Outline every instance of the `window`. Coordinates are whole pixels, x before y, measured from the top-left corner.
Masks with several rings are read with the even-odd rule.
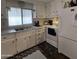
[[[9,26],[14,26],[26,24],[32,24],[32,10],[30,10],[18,8],[11,7],[9,11],[8,9],[8,20]]]
[[[31,24],[32,22],[32,11],[30,10],[23,9],[23,24]]]
[[[22,24],[21,21],[21,9],[19,8],[11,8],[8,12],[8,14],[9,26],[21,25]]]

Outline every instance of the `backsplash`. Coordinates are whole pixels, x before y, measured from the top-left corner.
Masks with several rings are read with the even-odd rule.
[[[59,22],[59,17],[57,16],[55,16],[51,18],[33,18],[33,24],[36,25],[34,23],[38,21],[40,26],[47,25],[51,25],[58,26]]]

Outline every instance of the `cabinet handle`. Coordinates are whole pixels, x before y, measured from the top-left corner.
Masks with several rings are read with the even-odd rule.
[[[31,36],[28,37],[31,38]]]
[[[16,40],[17,42],[17,39]]]
[[[26,40],[26,38],[23,39]]]
[[[77,14],[75,14],[75,20],[77,20]]]
[[[40,35],[40,34],[41,33],[37,34]]]
[[[12,41],[13,44],[15,41]]]
[[[2,38],[5,39],[6,39],[6,37]]]

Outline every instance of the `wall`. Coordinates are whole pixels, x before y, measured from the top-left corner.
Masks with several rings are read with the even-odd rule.
[[[46,7],[47,5],[47,16],[46,14],[47,18],[52,18],[54,16],[59,15],[57,14],[61,7],[62,6],[61,1],[62,0],[54,0],[52,1],[48,3],[47,3]]]
[[[6,0],[1,0],[1,30],[3,30],[7,28],[8,26],[7,15],[6,4]]]
[[[69,2],[72,0],[51,0],[50,2],[46,4],[47,8],[47,12],[46,10],[47,14],[47,16],[46,14],[47,18],[52,18],[54,16],[61,15],[59,14],[63,12],[61,12],[64,7],[64,2],[70,1]]]

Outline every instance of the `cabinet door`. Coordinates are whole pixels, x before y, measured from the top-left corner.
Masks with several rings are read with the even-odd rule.
[[[17,39],[22,38],[27,36],[27,32],[23,31],[19,32],[17,32],[16,35]]]
[[[11,38],[13,39],[9,39],[2,41],[1,42],[1,52],[2,56],[6,56],[7,57],[12,56],[17,53],[16,46],[16,39]]]
[[[59,36],[58,48],[59,52],[64,54],[70,58],[71,59],[77,59],[77,43],[69,39]]]
[[[2,40],[7,40],[13,38],[15,39],[15,34],[13,33],[8,34],[6,36],[6,34],[1,36],[1,40],[4,41]]]
[[[44,31],[40,31],[36,33],[36,44],[37,44],[41,43],[45,41],[45,32]]]
[[[27,50],[27,37],[22,37],[18,39],[17,40],[17,51],[20,52],[25,50],[26,48]]]
[[[45,10],[45,5],[42,3],[38,3],[40,4],[36,3],[36,14],[37,18],[45,18],[46,17]]]
[[[45,32],[41,31],[39,37],[40,35],[40,43],[45,41]]]
[[[36,36],[37,34],[36,40],[36,44],[42,43],[41,42],[41,33],[37,33]]]
[[[31,47],[35,46],[35,33],[36,32],[32,31],[30,32],[29,33],[29,47]]]

